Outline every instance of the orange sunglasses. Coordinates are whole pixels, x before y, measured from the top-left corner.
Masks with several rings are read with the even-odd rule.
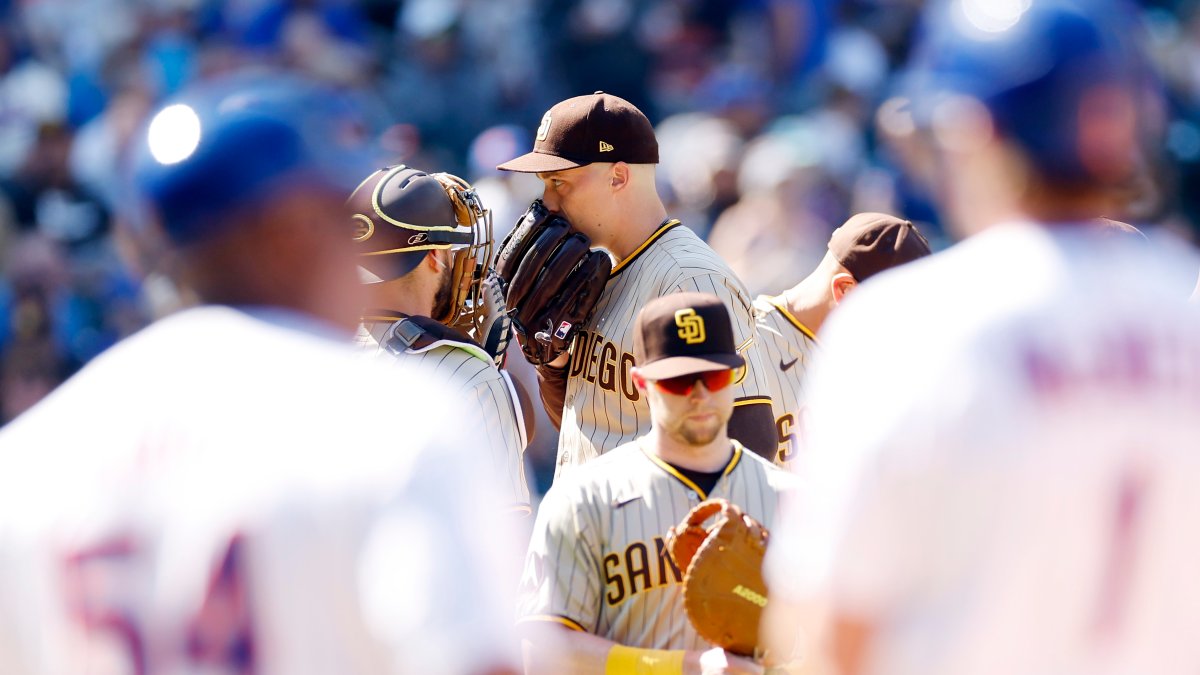
[[[651,380],[660,391],[679,396],[686,396],[691,394],[697,382],[702,382],[709,392],[714,392],[724,389],[739,380],[741,368],[687,374],[675,377],[656,380]]]

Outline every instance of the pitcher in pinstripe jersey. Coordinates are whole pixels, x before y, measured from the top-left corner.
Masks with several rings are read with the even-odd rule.
[[[734,382],[746,361],[737,354],[728,311],[717,295],[680,292],[651,301],[636,321],[634,382],[651,408],[651,430],[557,480],[540,506],[521,584],[518,615],[529,637],[532,672],[640,672],[673,673],[694,672],[702,652],[713,649],[691,627],[683,605],[681,575],[665,549],[666,530],[680,522],[694,505],[711,496],[728,499],[771,528],[780,494],[793,478],[727,436],[726,423],[734,410]],[[729,656],[729,672],[761,672],[756,664]]]
[[[430,174],[401,165],[377,171],[360,185],[347,201],[356,227],[355,239],[360,255],[360,273],[368,284],[373,309],[365,310],[355,343],[392,367],[401,386],[414,387],[432,370],[459,395],[453,404],[463,411],[465,419],[481,426],[487,443],[479,458],[506,497],[505,508],[524,515],[530,514],[529,492],[524,471],[523,452],[533,432],[529,407],[518,384],[494,363],[493,357],[470,337],[447,324],[472,324],[484,262],[491,257],[490,215],[467,183],[447,174]]]
[[[636,107],[617,97],[599,92],[562,101],[545,114],[532,152],[501,165],[500,169],[536,173],[544,182],[543,202],[617,259],[591,320],[576,336],[569,353],[539,369],[542,400],[551,418],[560,425],[558,467],[580,464],[648,432],[651,424],[649,405],[633,381],[633,322],[638,311],[653,299],[673,292],[690,291],[714,294],[724,302],[731,313],[738,352],[749,362],[744,379],[736,384],[734,412],[728,433],[764,457],[776,454],[776,440],[767,387],[758,353],[750,348],[756,335],[749,293],[732,271],[705,242],[668,215],[654,185],[658,148],[652,125]]]
[[[754,315],[757,326],[756,348],[765,367],[764,374],[773,403],[778,446],[774,459],[778,465],[785,466],[794,459],[806,405],[805,390],[805,372],[818,347],[816,334],[829,314],[857,284],[882,271],[929,254],[929,244],[912,223],[889,215],[877,213],[861,213],[852,217],[833,233],[826,254],[815,270],[795,286],[775,296],[763,295],[754,300]]]

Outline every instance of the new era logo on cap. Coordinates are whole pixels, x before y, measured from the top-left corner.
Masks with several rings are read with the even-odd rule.
[[[614,147],[610,144],[600,140],[599,145],[599,152],[610,152],[614,150]]]

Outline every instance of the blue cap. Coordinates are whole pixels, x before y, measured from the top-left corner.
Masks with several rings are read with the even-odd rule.
[[[930,125],[938,106],[952,96],[966,96],[981,102],[989,112],[998,133],[1022,146],[1043,176],[1071,180],[1096,178],[1081,153],[1079,127],[1080,112],[1101,90],[1126,92],[1136,101],[1144,72],[1140,58],[1127,36],[1137,25],[1129,6],[1118,0],[954,0],[935,4],[927,12],[908,76],[914,117],[918,124]]]
[[[186,245],[223,232],[237,212],[283,197],[284,189],[326,188],[339,195],[349,194],[358,178],[370,171],[361,145],[362,125],[349,101],[330,90],[292,75],[261,73],[226,77],[191,88],[159,109],[139,136],[133,155],[133,180],[139,203],[153,211],[167,235],[177,244]]]

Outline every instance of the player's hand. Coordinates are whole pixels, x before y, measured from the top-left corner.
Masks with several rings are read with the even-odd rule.
[[[714,648],[699,654],[693,663],[691,659],[685,659],[685,673],[696,673],[700,675],[760,675],[764,673],[763,667],[749,659],[733,655],[720,648]],[[689,651],[689,656],[697,653]]]

